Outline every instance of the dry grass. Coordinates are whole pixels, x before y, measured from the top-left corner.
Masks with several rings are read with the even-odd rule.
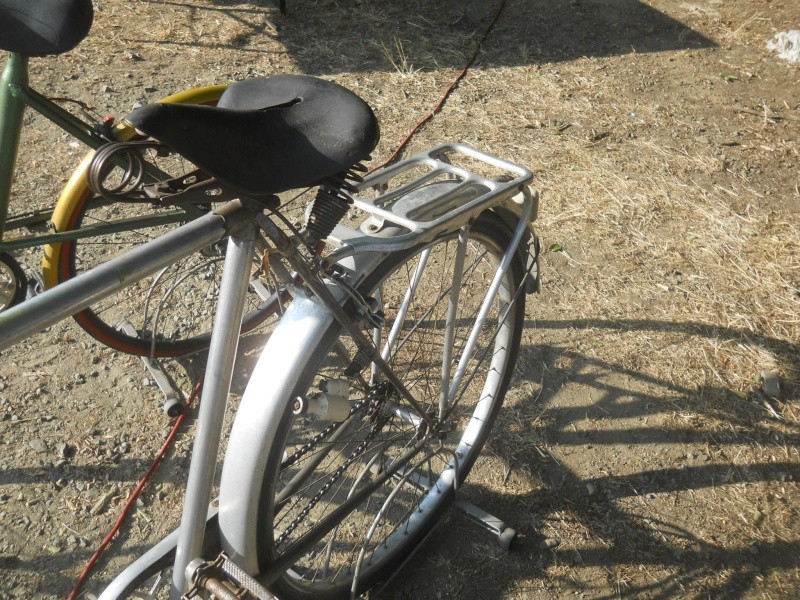
[[[750,0],[694,3],[706,10],[688,11],[666,1],[609,3],[603,9],[641,38],[616,29],[626,48],[604,29],[595,3],[533,4],[511,0],[475,66],[437,117],[414,138],[408,153],[457,139],[533,168],[542,200],[538,228],[543,240],[543,293],[531,302],[518,373],[485,460],[476,467],[468,493],[526,534],[516,554],[501,555],[455,516],[446,521],[454,534],[431,540],[383,597],[600,598],[741,597],[791,598],[800,590],[798,434],[800,425],[800,134],[797,69],[777,62],[762,46],[774,31],[798,24],[798,7],[773,2],[769,14]],[[95,94],[100,109],[125,114],[134,101],[152,100],[181,88],[276,72],[304,72],[331,78],[355,90],[374,107],[383,131],[375,162],[387,157],[416,122],[430,111],[473,50],[493,7],[487,4],[447,2],[436,10],[421,1],[336,3],[289,1],[290,19],[263,5],[231,2],[136,3],[101,0],[92,37],[68,58],[38,62],[37,80],[84,99]],[[780,399],[764,399],[758,377],[776,370],[782,383]],[[568,26],[589,29],[598,46],[576,40]],[[36,137],[22,156],[33,156],[41,146]],[[543,550],[542,539],[558,540],[559,545]],[[698,33],[713,44],[695,44]]]

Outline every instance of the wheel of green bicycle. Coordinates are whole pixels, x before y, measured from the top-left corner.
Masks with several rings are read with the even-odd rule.
[[[486,441],[511,379],[524,319],[523,260],[518,252],[481,325],[478,313],[512,235],[501,220],[486,213],[472,225],[461,256],[457,232],[425,246],[388,256],[366,280],[360,292],[373,298],[385,315],[382,323],[365,329],[425,413],[441,417],[432,436],[420,413],[405,403],[381,375],[367,366],[359,379],[351,380],[345,403],[350,416],[339,422],[314,418],[308,413],[295,414],[298,406],[335,402],[341,391],[321,395],[349,377],[344,372],[353,353],[352,342],[332,325],[317,348],[308,348],[308,362],[297,367],[302,374],[291,397],[299,400],[287,408],[268,456],[260,501],[257,528],[260,563],[264,569],[292,546],[312,536],[312,528],[350,497],[364,489],[375,474],[392,475],[318,541],[273,584],[272,591],[283,600],[350,598],[385,580],[430,532],[454,498],[454,484],[464,480]],[[399,468],[394,462],[422,438],[428,439],[424,446]],[[448,397],[447,409],[440,413],[440,395]]]

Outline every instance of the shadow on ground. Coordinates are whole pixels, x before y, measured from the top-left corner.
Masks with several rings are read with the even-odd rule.
[[[495,15],[500,3],[464,3],[458,0],[444,0],[433,4],[416,0],[401,0],[393,2],[346,2],[290,0],[287,16],[280,15],[274,2],[263,0],[257,4],[221,0],[210,6],[172,0],[165,3],[186,10],[188,20],[226,19],[234,23],[239,31],[227,44],[210,44],[202,38],[157,41],[164,45],[204,47],[215,50],[230,49],[253,55],[275,53],[275,48],[264,44],[266,37],[276,40],[300,72],[313,75],[332,75],[340,72],[429,71],[445,68],[463,68]],[[713,47],[714,43],[680,22],[637,0],[513,0],[506,3],[475,68],[502,67],[549,63],[583,58]],[[131,38],[130,42],[146,43],[151,41]]]
[[[786,529],[776,536],[757,534],[759,516],[733,509],[741,494],[756,493],[763,507],[771,497],[790,511],[800,472],[796,457],[782,450],[800,444],[800,426],[770,416],[759,395],[743,397],[721,387],[689,388],[621,367],[613,361],[550,344],[523,347],[517,374],[519,387],[528,382],[539,389],[535,396],[507,402],[485,451],[495,472],[487,474],[477,467],[464,491],[465,497],[521,533],[510,554],[495,546],[493,535],[453,513],[378,598],[540,598],[565,597],[616,598],[626,597],[666,599],[681,596],[735,599],[753,597],[759,582],[772,573],[792,573],[800,563],[800,541]],[[800,372],[800,346],[767,337],[757,338],[733,329],[688,322],[576,320],[568,321],[538,321],[527,324],[538,333],[565,330],[674,333],[750,343],[773,354],[780,362]],[[754,533],[737,538],[715,531],[711,518],[722,515],[751,523],[738,528]],[[751,453],[776,448],[777,460],[753,460]],[[800,381],[783,381],[788,403],[800,388]],[[514,482],[515,473],[538,484],[526,487]],[[662,426],[674,412],[680,418],[671,426]]]

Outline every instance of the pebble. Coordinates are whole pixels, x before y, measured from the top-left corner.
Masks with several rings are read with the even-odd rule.
[[[539,548],[543,550],[551,549],[556,547],[560,545],[560,541],[552,538],[546,538],[540,543]]]
[[[769,398],[780,398],[780,379],[778,373],[774,371],[763,371],[760,375],[761,382],[763,391]]]
[[[99,498],[91,508],[89,512],[93,517],[101,513],[111,499],[116,494],[116,490],[111,490]]]
[[[46,443],[42,439],[38,438],[33,439],[28,442],[32,449],[38,453],[46,453],[48,449]]]

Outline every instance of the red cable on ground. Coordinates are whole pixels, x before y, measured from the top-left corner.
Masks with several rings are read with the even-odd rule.
[[[67,600],[75,600],[82,587],[101,556],[127,518],[136,500],[141,493],[144,487],[170,447],[181,425],[188,414],[188,409],[174,420],[171,430],[150,467],[129,497],[119,517],[110,531],[103,540],[98,548],[87,563],[75,584]],[[202,378],[195,386],[187,401],[187,409],[200,392],[203,382]]]
[[[500,4],[487,29],[481,39],[478,43],[473,54],[465,66],[454,81],[448,88],[439,102],[433,110],[415,125],[415,126],[398,147],[388,160],[370,170],[370,172],[377,170],[395,161],[408,144],[413,136],[439,112],[440,112],[449,97],[463,79],[475,61],[484,43],[490,34],[506,4],[506,0],[501,0]]]

